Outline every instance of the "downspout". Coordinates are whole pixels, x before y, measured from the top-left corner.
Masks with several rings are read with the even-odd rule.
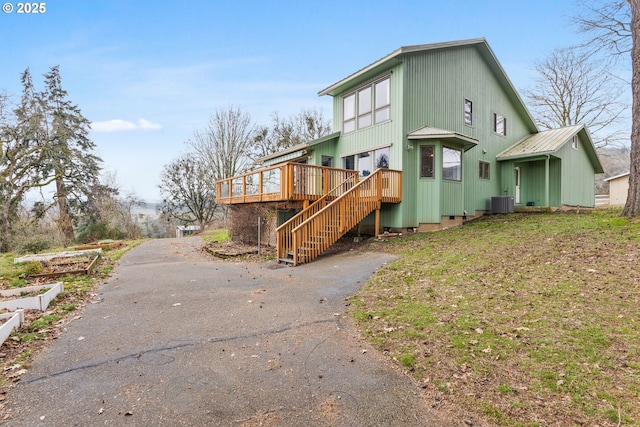
[[[550,193],[550,155],[546,154],[545,167],[545,205],[546,207],[550,207],[549,201]]]

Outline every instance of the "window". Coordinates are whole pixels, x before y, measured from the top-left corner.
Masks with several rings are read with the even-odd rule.
[[[490,163],[485,161],[480,160],[482,161],[479,161],[479,178],[482,179],[489,180],[490,178]]]
[[[377,149],[343,157],[343,168],[351,170],[358,170],[361,178],[370,175],[375,170],[379,168],[389,168],[390,163],[389,158],[390,148],[388,147],[377,148]]]
[[[379,123],[390,119],[390,78],[386,78],[382,80],[375,84],[375,122]]]
[[[461,160],[462,154],[461,150],[454,149],[446,147],[443,147],[442,172],[442,178],[446,180],[461,181]]]
[[[578,136],[576,135],[575,134],[572,138],[572,145],[571,145],[573,149],[577,150],[578,148]]]
[[[322,155],[321,160],[321,165],[325,167],[333,167],[333,162],[334,158],[331,156]]]
[[[496,114],[494,114],[494,132],[495,132],[504,136],[507,134],[506,129],[507,124],[506,122],[506,118],[500,115]]]
[[[370,126],[372,123],[371,102],[371,98],[372,88],[368,87],[359,91],[358,92],[358,129]]]
[[[348,95],[343,98],[343,132],[346,133],[359,129],[368,127],[375,123],[379,123],[390,119],[390,76],[371,84],[367,85]]]
[[[356,99],[355,94],[351,94],[343,99],[343,132],[349,132],[355,130],[356,125],[355,120],[356,115],[355,113]]]
[[[355,170],[355,156],[353,155],[348,156],[344,157],[344,168],[350,170]]]
[[[426,146],[420,146],[420,178],[434,178],[434,157],[435,147],[430,145]]]
[[[383,147],[385,148],[378,149],[374,151],[375,164],[375,168],[383,168],[388,169],[389,167],[389,147]]]
[[[367,152],[358,154],[358,168],[360,177],[365,177],[371,174],[372,170],[372,157],[370,152]]]
[[[464,123],[467,125],[471,126],[473,121],[472,118],[473,111],[472,107],[472,103],[469,99],[465,99],[464,104]]]

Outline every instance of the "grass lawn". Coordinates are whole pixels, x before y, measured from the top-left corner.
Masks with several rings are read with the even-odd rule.
[[[621,218],[619,210],[596,210],[580,213],[520,214],[489,216],[457,228],[435,233],[422,233],[398,240],[371,244],[373,248],[398,254],[401,258],[376,273],[352,300],[352,314],[374,346],[392,358],[424,387],[426,395],[438,402],[468,409],[492,424],[512,426],[589,425],[640,425],[640,221]]]

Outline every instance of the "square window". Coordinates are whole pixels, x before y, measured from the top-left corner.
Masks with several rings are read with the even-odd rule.
[[[420,178],[434,178],[434,162],[435,146],[420,146]]]

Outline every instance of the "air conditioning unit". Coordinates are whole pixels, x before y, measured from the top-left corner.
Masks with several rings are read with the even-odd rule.
[[[496,196],[491,198],[491,210],[493,214],[497,214],[512,213],[514,212],[514,198],[511,196]]]

